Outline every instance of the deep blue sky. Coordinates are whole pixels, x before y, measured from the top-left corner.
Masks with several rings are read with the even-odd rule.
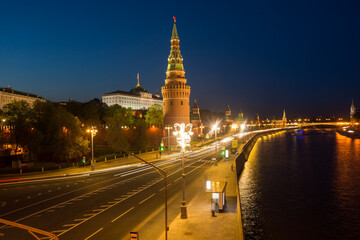
[[[164,84],[165,74],[170,47],[170,40],[173,23],[172,16],[176,16],[181,49],[188,83],[192,88],[191,101],[197,99],[200,108],[207,108],[216,111],[225,111],[227,103],[235,114],[241,108],[247,116],[258,113],[263,117],[275,115],[280,118],[284,107],[290,116],[303,115],[348,115],[352,97],[360,107],[360,1],[267,1],[263,0],[233,1],[18,1],[2,1],[0,8],[0,87],[10,86],[14,89],[34,93],[53,101],[75,100],[86,101],[115,90],[128,90],[136,85],[136,73],[140,73],[141,85],[154,94]]]

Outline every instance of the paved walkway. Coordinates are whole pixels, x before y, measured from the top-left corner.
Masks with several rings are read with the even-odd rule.
[[[199,177],[201,184],[198,185],[198,192],[194,198],[188,203],[188,219],[181,219],[179,214],[173,222],[169,226],[168,239],[171,240],[210,239],[224,239],[228,240],[235,239],[239,239],[238,215],[237,202],[237,195],[236,190],[237,186],[236,181],[236,173],[230,168],[236,155],[230,155],[230,159],[226,161],[222,160],[218,163],[218,166],[212,166],[204,172],[203,177]],[[216,217],[213,217],[211,213],[211,193],[205,193],[206,180],[217,181],[227,181],[226,194],[226,206],[224,212],[216,213]],[[158,239],[165,239],[164,232]]]

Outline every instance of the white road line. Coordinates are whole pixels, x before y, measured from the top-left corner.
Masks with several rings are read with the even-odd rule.
[[[101,228],[95,232],[83,240],[88,240],[89,239],[96,234],[102,230],[104,228]]]
[[[117,220],[124,215],[130,211],[134,209],[134,207],[133,207],[129,209],[125,212],[120,215],[116,218],[111,221],[113,222]]]
[[[75,223],[73,224],[66,224],[61,227],[70,227],[76,225]]]
[[[87,188],[90,186],[96,185],[113,180],[114,179],[110,179],[105,181],[96,183],[85,187],[68,192],[48,199],[39,202],[13,211],[2,215],[0,215],[0,217],[20,210],[35,205],[39,204],[39,203],[48,201],[51,199],[57,198],[61,196],[66,195],[72,192],[78,191],[81,189]],[[74,226],[69,228],[70,229],[63,230],[58,236],[62,235],[67,232],[76,227],[84,222],[89,220],[101,213],[107,210],[123,201],[126,199],[121,199],[123,200],[116,203],[110,207],[105,209],[103,209],[99,212],[93,214],[88,214],[88,216],[90,215],[90,217]],[[15,221],[16,222],[17,222],[35,215],[41,212],[47,211],[48,210],[57,206],[57,205],[50,207],[42,210],[36,213],[31,214]],[[158,179],[160,180],[151,181],[155,183],[150,185],[143,189],[146,189],[155,184],[159,183],[163,179]],[[178,170],[168,175],[168,177],[169,177],[177,173],[182,170]],[[150,171],[149,172],[141,174],[141,176],[145,176],[146,175],[154,173]],[[76,199],[77,199],[84,196],[82,195],[79,196],[69,200],[68,201]],[[130,181],[134,179],[135,178],[130,178],[125,181],[122,182],[122,183]],[[164,167],[166,167],[166,168],[170,167],[170,165]],[[121,183],[117,183],[115,184],[111,184],[114,185],[119,184]],[[132,194],[131,196],[127,196],[126,198],[133,196]],[[86,217],[86,214],[82,215]],[[191,172],[195,170],[194,168]],[[202,165],[198,166],[201,167]],[[2,228],[1,226],[0,229]]]
[[[85,218],[81,218],[83,219],[74,219],[74,221],[82,221],[87,219]]]
[[[110,205],[101,205],[100,207],[102,208],[112,206],[112,204]]]
[[[104,210],[102,209],[96,209],[92,210],[92,212],[98,212]]]
[[[92,213],[90,214],[83,214],[83,216],[92,216],[96,213]]]
[[[143,203],[155,195],[155,193],[151,195],[147,198],[141,201],[139,204],[142,204]]]
[[[160,189],[159,192],[164,190],[166,188],[164,187]],[[168,186],[166,187],[168,187],[172,184],[170,183],[166,185]]]
[[[60,233],[66,230],[55,230],[50,232],[55,233]]]

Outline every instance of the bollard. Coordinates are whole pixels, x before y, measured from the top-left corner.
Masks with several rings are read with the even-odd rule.
[[[44,167],[41,168],[42,172],[43,174],[44,172]]]
[[[75,166],[75,163],[72,163],[73,167]]]
[[[104,161],[107,162],[107,159],[106,156]]]
[[[114,158],[116,161],[116,154]]]
[[[95,165],[96,161],[94,158],[94,163]]]
[[[126,156],[126,154],[124,154],[123,157],[124,159]]]
[[[141,150],[140,149],[139,154],[141,154]]]
[[[20,168],[20,174],[22,174],[22,168]]]
[[[130,160],[130,154],[129,152],[128,157]]]

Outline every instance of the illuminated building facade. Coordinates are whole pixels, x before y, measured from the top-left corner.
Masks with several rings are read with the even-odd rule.
[[[173,127],[174,125],[176,123],[183,123],[188,124],[190,121],[190,108],[189,104],[190,92],[190,86],[187,85],[187,79],[185,79],[185,73],[183,65],[183,58],[180,52],[179,45],[180,40],[177,32],[175,16],[171,40],[171,47],[170,54],[168,58],[168,64],[166,74],[165,85],[161,88],[163,99],[163,105],[164,123],[165,127]],[[172,136],[171,132],[169,136]]]
[[[137,86],[129,91],[125,91],[119,90],[109,93],[102,95],[102,102],[110,106],[117,104],[121,106],[126,108],[130,108],[133,110],[148,110],[150,106],[156,104],[163,105],[163,101],[159,94],[152,95],[151,93],[147,92],[147,90],[141,87],[139,83],[139,74],[138,77],[138,81]]]
[[[47,101],[41,97],[40,97],[37,95],[19,91],[13,89],[9,87],[7,88],[0,88],[0,108],[3,108],[3,106],[12,102],[17,101],[25,101],[29,103],[31,105],[36,101]]]

